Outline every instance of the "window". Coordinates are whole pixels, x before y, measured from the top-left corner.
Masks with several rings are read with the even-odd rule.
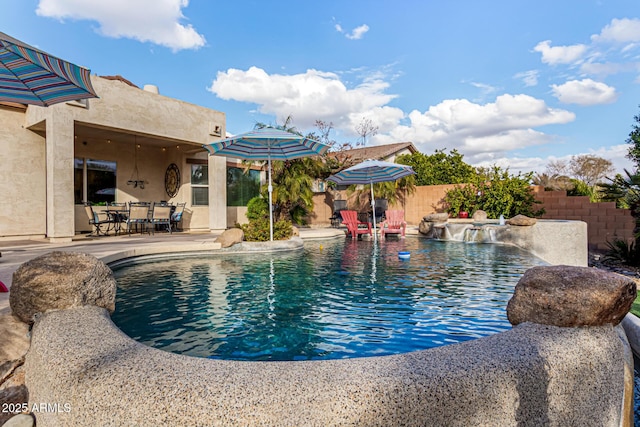
[[[260,187],[260,171],[256,170],[250,170],[245,174],[243,169],[235,167],[227,167],[227,206],[247,206],[249,200],[259,195]]]
[[[191,176],[192,206],[208,206],[209,202],[208,173],[208,166],[201,164],[191,164]]]
[[[89,202],[93,204],[101,204],[115,201],[116,177],[116,162],[110,161],[79,158],[74,158],[74,200],[76,204],[81,204],[85,202]]]

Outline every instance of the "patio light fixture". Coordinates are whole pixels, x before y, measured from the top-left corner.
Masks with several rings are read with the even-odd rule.
[[[139,178],[139,174],[137,162],[137,151],[139,146],[137,143],[137,137],[138,136],[134,135],[134,169],[130,178],[127,182],[127,185],[131,185],[135,188],[145,189],[145,181]],[[135,175],[135,180],[134,178]]]

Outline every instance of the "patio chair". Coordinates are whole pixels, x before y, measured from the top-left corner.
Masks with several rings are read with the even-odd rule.
[[[85,203],[84,207],[90,223],[94,228],[94,233],[89,235],[94,236],[107,235],[111,228],[113,222],[107,212],[101,211],[94,211],[92,205],[88,203]]]
[[[131,203],[130,205],[128,218],[127,219],[127,226],[128,234],[131,234],[131,229],[135,226],[137,232],[138,225],[142,226],[141,227],[141,232],[147,228],[150,222],[149,217],[150,205],[137,204]]]
[[[182,215],[183,215],[186,204],[187,203],[177,203],[177,204],[174,211],[172,212],[171,217],[171,225],[175,231],[179,230],[178,226],[182,220]]]
[[[342,210],[341,213],[343,225],[344,223],[347,228],[347,235],[351,234],[352,238],[355,239],[360,235],[365,234],[373,235],[372,234],[371,222],[364,222],[358,220],[358,212],[351,210]]]
[[[376,223],[380,223],[384,220],[385,216],[384,215],[388,208],[388,203],[387,199],[375,199],[375,217]]]
[[[384,239],[385,234],[401,234],[401,237],[404,238],[407,224],[404,220],[404,210],[386,210],[385,216],[386,218],[380,225],[380,229],[381,235]]]
[[[167,205],[155,204],[152,211],[150,222],[152,232],[155,234],[155,229],[159,226],[165,225],[169,233],[171,233],[171,206]]]
[[[329,218],[331,222],[332,227],[337,228],[341,224],[342,220],[341,211],[347,209],[347,200],[335,200],[333,203],[333,215]]]

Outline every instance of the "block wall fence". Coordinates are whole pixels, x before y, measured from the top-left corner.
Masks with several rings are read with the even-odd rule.
[[[588,240],[590,249],[601,250],[607,250],[607,242],[617,238],[629,240],[633,238],[634,220],[629,210],[616,208],[614,202],[591,203],[588,196],[567,196],[566,191],[545,191],[543,187],[532,186],[537,201],[542,202],[539,206],[545,209],[545,213],[540,219],[574,220],[585,221],[588,226]],[[445,211],[444,198],[447,191],[455,187],[455,185],[416,186],[414,193],[407,196],[404,202],[389,208],[404,209],[406,222],[411,225],[418,225],[425,215],[432,213]],[[314,195],[314,212],[309,219],[311,226],[330,226],[333,204],[333,196],[328,192]],[[336,198],[347,198],[349,209],[364,210],[364,208],[358,208],[359,204],[355,194],[349,195],[342,191]]]

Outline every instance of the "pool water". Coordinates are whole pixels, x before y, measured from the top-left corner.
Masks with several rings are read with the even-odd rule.
[[[438,241],[413,237],[398,239],[392,238],[382,241],[340,239],[306,242],[303,250],[273,253],[229,254],[143,260],[113,267],[118,285],[114,322],[128,335],[144,344],[171,352],[209,358],[237,360],[296,360],[362,357],[410,352],[474,339],[510,329],[506,314],[506,306],[520,277],[528,268],[546,263],[532,255],[515,247],[491,244],[470,244]],[[410,251],[410,260],[398,259],[399,251]]]

